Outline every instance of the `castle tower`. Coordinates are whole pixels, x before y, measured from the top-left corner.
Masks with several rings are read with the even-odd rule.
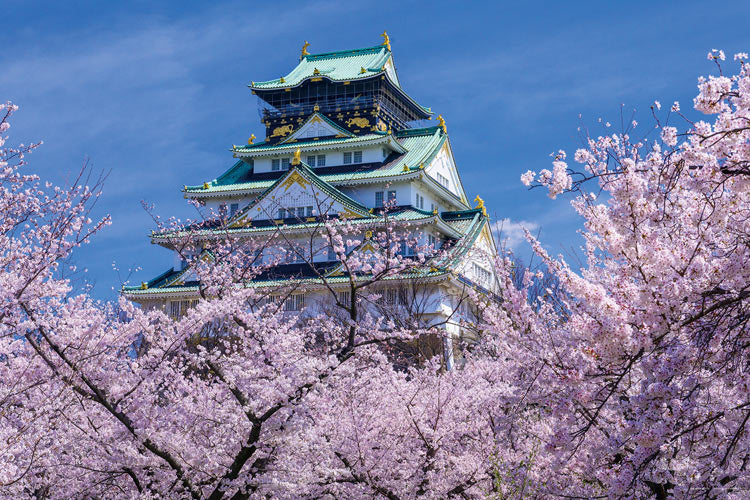
[[[200,228],[207,240],[228,234],[249,241],[284,232],[279,247],[293,246],[296,238],[303,241],[321,227],[325,218],[343,218],[362,225],[363,236],[385,222],[386,212],[390,220],[407,221],[423,243],[450,249],[450,258],[427,263],[419,278],[421,284],[427,283],[434,300],[424,313],[442,324],[455,338],[466,335],[461,326],[468,319],[457,310],[468,286],[489,294],[497,289],[490,256],[497,252],[483,201],[472,209],[460,179],[442,115],[432,127],[414,127],[434,115],[431,110],[418,104],[401,88],[387,35],[382,46],[310,55],[306,41],[297,66],[285,76],[264,82],[251,82],[250,89],[259,98],[261,120],[265,130],[265,140],[257,140],[253,134],[246,145],[232,145],[233,165],[212,180],[185,186],[182,195],[198,202],[213,219]],[[265,287],[272,293],[290,280],[306,283],[304,295],[287,297],[284,309],[321,311],[331,287],[316,292],[316,280],[340,271],[336,256],[321,242],[320,251],[299,260],[292,251],[290,257],[253,280],[252,286]],[[178,256],[172,268],[139,286],[124,286],[124,296],[147,307],[160,307],[177,317],[198,300],[200,284],[190,265]],[[175,232],[151,233],[151,241],[175,252]],[[398,286],[413,286],[414,277],[404,277]],[[348,280],[342,278],[339,293],[346,293]],[[449,345],[446,358],[452,363]]]

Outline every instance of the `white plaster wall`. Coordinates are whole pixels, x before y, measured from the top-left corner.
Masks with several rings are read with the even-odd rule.
[[[326,167],[344,165],[343,158],[344,152],[362,151],[362,163],[382,162],[384,158],[382,151],[384,147],[380,145],[376,147],[364,148],[348,148],[344,150],[320,150],[311,145],[305,148],[301,148],[301,157],[304,162],[308,155],[315,155],[326,154]],[[267,172],[272,172],[272,158],[287,158],[291,161],[293,153],[289,153],[281,154],[271,157],[258,157],[254,158],[254,172],[260,173]]]

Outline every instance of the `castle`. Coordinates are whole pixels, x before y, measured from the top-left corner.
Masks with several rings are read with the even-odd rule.
[[[449,331],[444,351],[449,367],[453,362],[452,341],[466,336],[470,313],[460,306],[468,288],[492,294],[497,288],[491,257],[497,253],[483,201],[477,197],[478,206],[472,208],[459,176],[443,117],[437,116],[435,126],[416,128],[434,117],[431,110],[420,105],[403,90],[395,66],[387,33],[382,44],[373,47],[310,55],[306,41],[297,66],[286,76],[249,85],[259,101],[266,139],[257,141],[254,135],[244,144],[231,147],[234,165],[213,180],[184,187],[184,196],[197,202],[220,223],[204,225],[199,233],[207,239],[229,236],[250,241],[284,233],[277,246],[286,247],[288,257],[274,260],[273,269],[254,278],[251,285],[271,291],[292,283],[305,285],[302,292],[285,295],[283,310],[321,310],[333,290],[345,297],[352,281],[341,269],[336,254],[322,236],[316,251],[308,252],[310,234],[315,235],[325,220],[343,219],[362,230],[361,239],[366,242],[372,232],[387,221],[407,223],[421,244],[447,249],[440,261],[428,261],[422,270],[390,280],[393,284],[382,289],[385,302],[393,305],[404,302],[396,296],[419,284],[425,296],[420,314]],[[123,287],[124,296],[146,307],[161,307],[176,318],[198,300],[200,283],[184,255],[178,255],[172,268],[141,285]],[[150,241],[174,252],[174,232],[153,232]],[[404,245],[400,251],[409,256],[414,245]]]

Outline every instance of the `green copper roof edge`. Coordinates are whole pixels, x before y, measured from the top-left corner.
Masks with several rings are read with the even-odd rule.
[[[151,241],[155,243],[168,243],[170,239],[184,237],[189,234],[193,236],[225,236],[230,234],[240,236],[244,234],[272,232],[282,229],[286,232],[297,232],[312,228],[319,228],[325,222],[319,221],[288,224],[277,224],[261,227],[243,226],[239,227],[213,228],[202,229],[191,233],[181,231],[155,234],[151,236]],[[392,220],[398,223],[423,225],[434,221],[447,235],[459,239],[466,235],[454,228],[438,215],[422,210],[410,206],[409,210],[420,213],[424,218],[401,219],[399,215],[407,210],[394,214]],[[349,222],[366,227],[371,226],[376,227],[385,222],[385,218],[381,216],[376,216],[371,218],[363,217],[349,220]]]
[[[407,172],[390,172],[381,176],[363,177],[351,177],[343,180],[329,181],[323,180],[334,186],[347,184],[369,184],[381,182],[384,180],[402,180],[410,176],[416,178],[419,176],[420,171],[411,169]],[[205,190],[197,186],[194,188],[200,188],[192,191],[189,185],[187,193],[194,195],[204,195],[208,196],[213,195],[217,196],[237,194],[248,192],[264,191],[268,189],[262,186],[258,187],[249,187],[244,184],[250,184],[248,183],[221,186],[212,186],[209,190]]]
[[[388,133],[380,131],[371,131],[364,135],[347,137],[336,137],[320,140],[298,141],[287,143],[282,143],[268,144],[264,142],[252,145],[232,147],[229,151],[245,154],[260,151],[275,151],[283,150],[288,148],[293,149],[300,146],[313,145],[335,146],[343,144],[372,141],[378,141],[388,137]]]
[[[350,55],[363,52],[369,52],[374,53],[379,52],[384,49],[386,53],[390,53],[386,45],[381,44],[374,46],[354,49],[350,49],[339,51],[328,52],[324,53],[310,54],[304,56],[304,58],[310,60],[318,58],[335,57]]]
[[[257,281],[246,283],[245,287],[261,288],[270,287],[277,287],[285,284],[290,285],[316,285],[324,288],[324,279],[330,284],[343,283],[349,283],[349,276],[327,276],[323,278],[310,278],[298,279],[292,278],[277,280]],[[195,293],[199,292],[199,286],[195,285],[179,286],[165,288],[145,289],[125,287],[121,291],[126,295],[137,297],[138,296],[153,296],[175,294],[191,292]],[[411,272],[406,275],[395,275],[383,277],[384,281],[392,281],[419,278],[429,278],[433,279],[445,276],[449,276],[451,272],[432,266],[426,266],[418,272]],[[355,276],[355,281],[368,280],[368,276]],[[429,267],[435,267],[436,271],[432,271]]]
[[[455,253],[447,259],[443,266],[447,268],[455,266],[466,253],[470,250],[481,233],[488,219],[478,212],[474,217],[474,219],[470,227],[455,249]]]

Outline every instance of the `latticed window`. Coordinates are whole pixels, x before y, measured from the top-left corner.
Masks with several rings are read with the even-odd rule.
[[[344,291],[339,291],[338,294],[338,298],[339,302],[346,306],[350,306],[351,296],[351,292],[348,290]]]
[[[197,304],[197,300],[183,300],[181,301],[169,301],[169,307],[168,312],[170,317],[174,319],[178,319],[186,314],[189,309]]]
[[[281,169],[284,170],[288,170],[290,165],[290,158],[282,158],[281,161]]]
[[[238,203],[234,203],[230,205],[230,216],[234,216],[237,212],[239,207],[239,204]]]
[[[346,164],[351,164],[352,162],[352,153],[350,152],[344,152],[343,155],[343,163]]]
[[[436,177],[440,184],[441,184],[447,188],[449,188],[450,184],[449,179],[440,173],[436,173]]]
[[[423,209],[424,207],[424,197],[418,193],[416,195],[416,208]]]
[[[362,161],[363,152],[361,151],[354,151],[353,154],[353,163],[361,163]]]
[[[384,205],[384,192],[382,191],[377,191],[379,192],[375,192],[375,206],[378,207],[383,207]]]
[[[305,294],[296,294],[288,297],[284,303],[284,311],[300,311],[304,307],[305,303]]]
[[[325,166],[326,164],[326,155],[324,154],[320,154],[322,155],[317,155],[317,166],[320,167]]]
[[[307,163],[309,166],[314,167],[316,166],[316,156],[314,155],[311,155],[307,156]]]
[[[481,266],[473,262],[472,266],[474,274],[477,280],[481,283],[490,284],[492,275],[491,272],[487,270]]]
[[[396,191],[388,191],[388,202],[391,203],[395,201],[396,199]]]
[[[280,169],[280,159],[272,159],[272,171],[279,171]]]

